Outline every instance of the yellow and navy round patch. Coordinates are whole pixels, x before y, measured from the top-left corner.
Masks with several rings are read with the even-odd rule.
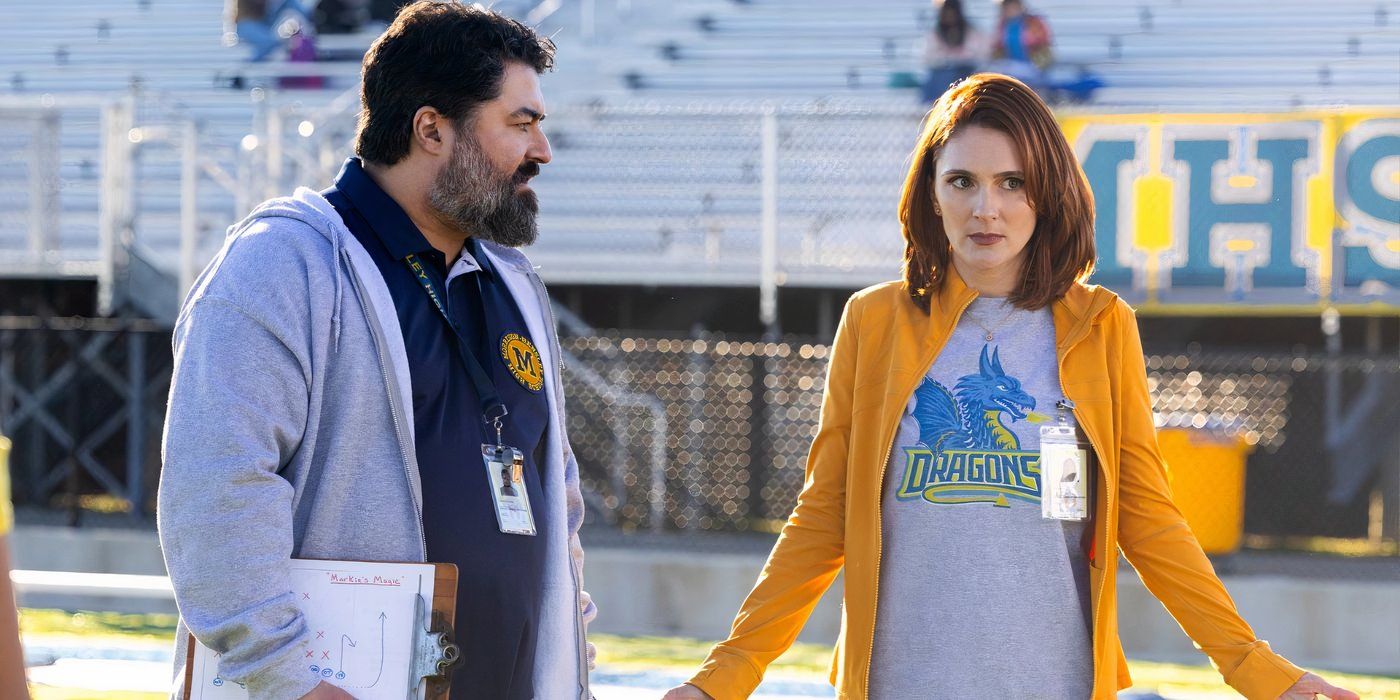
[[[507,333],[501,338],[500,349],[502,359],[516,381],[532,392],[539,392],[543,386],[543,369],[538,350],[528,338],[516,333]]]

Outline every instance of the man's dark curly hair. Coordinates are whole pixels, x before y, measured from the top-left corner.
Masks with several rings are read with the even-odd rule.
[[[404,7],[386,31],[373,44],[362,61],[361,110],[354,151],[367,162],[391,166],[408,155],[414,114],[422,106],[431,106],[460,125],[466,123],[479,105],[499,96],[506,64],[512,61],[526,64],[540,74],[553,68],[555,44],[518,21],[479,6],[439,0],[420,0]]]

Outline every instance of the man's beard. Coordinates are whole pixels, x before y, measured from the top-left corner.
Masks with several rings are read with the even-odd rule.
[[[532,190],[517,193],[517,185],[539,173],[539,164],[529,161],[515,171],[504,177],[494,168],[473,138],[464,134],[456,143],[451,160],[436,177],[429,195],[429,203],[445,223],[455,226],[462,233],[509,247],[520,247],[532,244],[537,238],[537,198]]]

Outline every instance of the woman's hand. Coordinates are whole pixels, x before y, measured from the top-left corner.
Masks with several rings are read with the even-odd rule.
[[[684,684],[671,689],[663,696],[662,700],[715,700],[706,693],[695,686],[688,684]]]
[[[1279,700],[1312,700],[1316,697],[1320,696],[1334,700],[1359,700],[1359,696],[1355,693],[1329,684],[1323,679],[1315,674],[1309,672],[1300,677],[1298,681],[1280,696]]]

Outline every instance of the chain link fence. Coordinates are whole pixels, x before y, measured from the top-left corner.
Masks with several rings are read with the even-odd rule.
[[[568,339],[564,346],[574,362],[637,393],[654,395],[664,407],[665,460],[659,481],[652,479],[644,460],[636,458],[636,450],[657,434],[648,416],[618,415],[610,403],[581,383],[573,366],[566,376],[572,442],[579,459],[586,489],[602,494],[613,510],[602,513],[606,521],[629,527],[645,526],[712,531],[774,530],[786,518],[802,485],[806,451],[817,422],[827,347],[821,345],[730,341],[718,335],[707,339],[630,338],[613,334]],[[653,502],[665,507],[660,519],[641,506]],[[587,429],[601,417],[607,417],[611,431]]]
[[[1149,379],[1161,425],[1236,432],[1253,448],[1247,460],[1244,531],[1262,543],[1265,538],[1338,537],[1395,543],[1400,522],[1400,443],[1400,405],[1392,399],[1400,388],[1400,358],[1258,355],[1242,354],[1167,355],[1148,357]]]
[[[571,435],[587,489],[605,496],[589,517],[622,527],[721,532],[776,531],[791,511],[802,488],[807,453],[816,430],[829,347],[812,339],[789,337],[776,342],[754,342],[712,335],[696,338],[638,337],[611,333],[564,340],[572,362],[633,392],[653,395],[664,405],[666,452],[663,478],[658,484],[629,445],[643,446],[657,432],[649,416],[616,413],[609,401],[582,388],[567,374]],[[1150,355],[1146,362],[1159,427],[1238,436],[1248,448],[1244,508],[1245,533],[1256,545],[1279,546],[1269,538],[1335,537],[1394,544],[1398,517],[1395,476],[1400,470],[1400,447],[1395,441],[1396,407],[1384,398],[1400,388],[1400,359],[1204,353],[1193,355]],[[659,519],[644,506],[658,501],[654,490],[660,488],[665,511]],[[611,430],[589,429],[605,416]],[[1195,464],[1176,464],[1173,469],[1195,469]]]
[[[818,421],[829,347],[815,338],[788,336],[769,342],[710,333],[684,338],[595,331],[563,337],[570,438],[579,462],[590,525],[613,531],[680,532],[739,535],[777,532],[791,511],[804,482],[806,458]],[[1400,513],[1400,406],[1392,398],[1400,388],[1400,358],[1203,353],[1148,355],[1148,379],[1160,428],[1237,435],[1248,450],[1242,501],[1242,528],[1246,547],[1311,549],[1310,542],[1324,537],[1354,543],[1350,551],[1395,553]],[[147,323],[87,320],[0,327],[0,430],[15,441],[11,460],[16,503],[69,512],[76,523],[78,507],[114,510],[144,519],[153,515],[153,490],[159,466],[158,449],[170,363],[168,332]],[[1173,470],[1215,468],[1171,460]]]

